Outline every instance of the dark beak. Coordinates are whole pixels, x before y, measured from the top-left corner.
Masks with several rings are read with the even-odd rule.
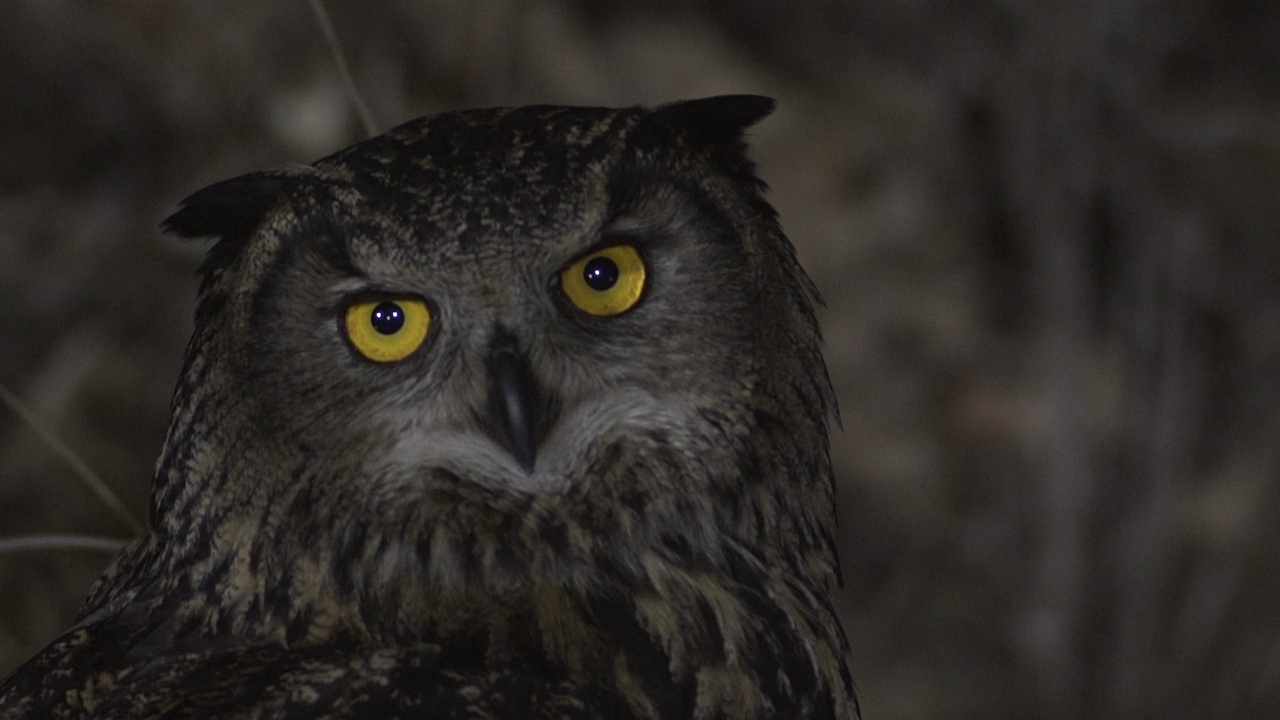
[[[536,401],[525,360],[514,350],[507,347],[498,347],[490,354],[489,367],[491,382],[491,407],[505,435],[506,445],[526,473],[533,473],[536,457]]]

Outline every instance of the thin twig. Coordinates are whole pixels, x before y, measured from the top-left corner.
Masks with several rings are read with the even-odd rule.
[[[0,384],[0,399],[44,442],[65,462],[70,466],[80,480],[106,505],[123,521],[134,534],[141,535],[146,531],[143,525],[131,515],[121,500],[72,450],[45,427],[17,396]]]
[[[335,31],[321,0],[310,0],[310,4],[324,34],[347,91],[358,113],[367,135],[371,137],[378,133],[377,126],[356,85]]]
[[[0,539],[0,555],[13,552],[51,550],[81,550],[106,553],[117,553],[130,541],[126,539],[98,536],[50,534],[34,534]]]

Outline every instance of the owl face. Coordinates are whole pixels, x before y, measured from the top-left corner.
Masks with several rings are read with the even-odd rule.
[[[392,474],[408,478],[439,469],[503,493],[563,492],[585,476],[596,455],[614,439],[660,431],[670,436],[702,435],[699,410],[744,401],[750,385],[751,288],[748,262],[729,219],[705,215],[705,197],[610,146],[580,175],[567,178],[551,167],[555,157],[573,152],[562,142],[478,128],[477,150],[433,157],[414,168],[412,186],[379,182],[379,175],[324,180],[331,201],[281,205],[267,227],[285,230],[258,238],[278,269],[259,275],[246,306],[236,308],[245,331],[232,337],[240,383],[266,433],[311,452],[351,444],[365,448],[358,478]],[[519,122],[545,128],[546,118]],[[333,160],[320,164],[321,177],[329,173]]]
[[[201,411],[175,414],[175,426],[157,478],[159,515],[179,517],[218,502],[223,516],[245,506],[260,509],[245,525],[256,539],[268,525],[284,536],[322,527],[351,528],[350,545],[367,545],[371,535],[418,553],[390,553],[396,563],[419,568],[439,527],[490,527],[494,547],[548,547],[531,536],[574,537],[585,554],[639,567],[646,549],[661,546],[714,556],[741,531],[758,536],[778,531],[749,493],[774,494],[758,481],[762,405],[777,388],[804,383],[771,365],[805,350],[787,335],[808,303],[794,287],[794,260],[741,156],[739,132],[769,109],[755,98],[718,108],[675,105],[672,111],[529,108],[452,113],[417,121],[295,171],[254,175],[213,186],[192,197],[168,225],[183,235],[221,235],[210,257],[187,373],[215,376],[229,392],[174,401]],[[211,475],[180,449],[183,428],[216,416],[211,456],[223,465]],[[164,481],[170,465],[208,479],[204,486]],[[824,420],[822,388],[800,412]],[[506,576],[542,561],[515,553]],[[464,566],[435,557],[426,566]]]

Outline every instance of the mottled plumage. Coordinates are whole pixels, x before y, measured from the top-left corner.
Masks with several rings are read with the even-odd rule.
[[[171,426],[154,478],[149,534],[125,552],[95,587],[76,626],[5,680],[0,693],[2,717],[32,717],[853,718],[858,714],[843,635],[828,593],[835,581],[833,488],[825,422],[834,406],[811,305],[815,296],[745,157],[741,133],[773,108],[763,97],[732,96],[676,103],[653,110],[539,107],[451,112],[414,121],[307,166],[242,176],[199,191],[165,225],[180,236],[217,238],[205,265],[195,331],[173,401]],[[610,317],[586,313],[570,302],[564,269],[596,248],[633,246],[647,269],[639,302]],[[425,341],[402,360],[371,363],[342,322],[356,298],[415,297],[431,318]]]

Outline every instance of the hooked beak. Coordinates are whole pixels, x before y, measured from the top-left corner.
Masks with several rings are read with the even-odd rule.
[[[525,360],[514,350],[507,347],[498,347],[491,352],[489,360],[491,406],[509,450],[526,473],[533,473],[536,457],[536,403]]]

